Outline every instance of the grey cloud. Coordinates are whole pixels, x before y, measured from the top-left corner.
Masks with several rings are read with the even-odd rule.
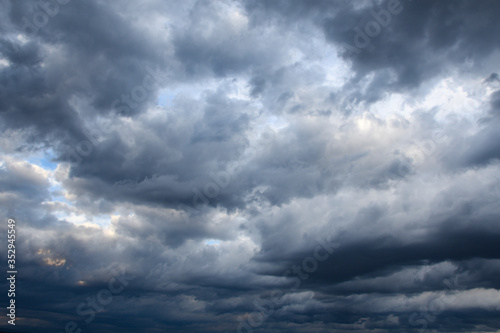
[[[255,332],[397,332],[421,329],[461,332],[497,330],[499,237],[498,116],[500,102],[496,58],[499,51],[498,3],[493,1],[401,1],[401,12],[391,14],[391,21],[372,37],[366,47],[356,46],[355,34],[391,6],[392,1],[185,1],[112,3],[71,0],[49,16],[37,1],[0,1],[0,130],[0,199],[2,216],[16,219],[19,274],[18,331],[61,332],[68,321],[75,321],[84,332],[233,332],[245,322]],[[106,288],[116,269],[135,277],[85,324],[89,314],[79,315],[76,307]],[[36,14],[49,18],[34,34],[24,24]],[[315,258],[318,249],[328,257],[321,261]],[[429,309],[441,301],[441,311]],[[2,322],[2,330],[13,329]]]

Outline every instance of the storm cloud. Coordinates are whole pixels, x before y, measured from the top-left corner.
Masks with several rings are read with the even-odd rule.
[[[500,330],[500,61],[500,2],[491,0],[432,0],[160,1],[0,0],[0,208],[5,236],[8,218],[16,220],[16,326],[10,325],[5,315],[0,327],[7,332],[414,332],[495,332]],[[7,249],[7,237],[2,237],[1,248]]]

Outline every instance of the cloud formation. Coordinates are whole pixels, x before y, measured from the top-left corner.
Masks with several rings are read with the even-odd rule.
[[[500,265],[500,177],[499,1],[411,1],[407,0],[353,1],[159,1],[123,2],[44,0],[0,2],[0,210],[4,218],[16,219],[19,270],[16,326],[1,322],[2,329],[17,332],[165,332],[407,332],[415,330],[434,332],[494,332],[500,329]]]

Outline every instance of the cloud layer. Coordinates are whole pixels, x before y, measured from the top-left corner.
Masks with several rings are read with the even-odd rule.
[[[497,332],[500,328],[500,207],[500,90],[499,67],[500,3],[496,1],[348,1],[157,1],[125,2],[44,0],[40,1],[0,1],[0,198],[2,217],[16,219],[18,282],[16,327],[1,322],[2,329],[18,332],[173,332],[423,332]]]

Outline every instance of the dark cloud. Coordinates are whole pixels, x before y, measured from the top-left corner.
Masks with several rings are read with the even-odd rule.
[[[478,2],[464,1],[449,2],[421,1],[415,2],[390,0],[377,3],[365,3],[357,10],[353,11],[351,6],[343,7],[333,13],[317,8],[324,15],[315,22],[321,26],[327,39],[340,47],[341,53],[352,65],[352,69],[356,74],[345,88],[350,100],[358,102],[365,101],[369,103],[380,99],[389,91],[399,92],[409,90],[413,92],[424,82],[439,74],[447,73],[455,67],[470,63],[473,67],[480,68],[484,59],[498,48],[498,42],[495,36],[500,28],[495,22],[494,14],[498,9],[498,3],[494,1],[482,1]],[[356,89],[362,79],[372,75],[370,88],[363,94]],[[287,8],[277,8],[276,12],[286,16]]]
[[[495,1],[244,1],[126,2],[43,0],[45,1],[0,1],[0,198],[2,217],[16,219],[18,281],[16,326],[0,323],[2,331],[59,332],[73,325],[85,332],[350,332],[354,331],[403,332],[421,329],[459,332],[498,330],[500,256],[498,218],[500,140],[499,133],[500,91],[498,85],[499,3]]]
[[[498,143],[500,138],[498,134],[500,126],[499,117],[498,117],[500,109],[500,89],[491,94],[489,113],[491,119],[488,119],[481,131],[472,137],[468,142],[466,150],[463,158],[466,165],[483,165],[497,162],[500,158],[500,147]]]

